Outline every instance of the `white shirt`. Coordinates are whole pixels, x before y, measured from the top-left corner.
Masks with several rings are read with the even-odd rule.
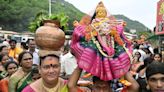
[[[33,64],[39,65],[40,60],[39,59],[38,51],[40,50],[36,49],[35,50],[32,54],[33,54]],[[29,51],[29,50],[28,49],[28,51]]]
[[[61,61],[60,59],[61,65],[61,73],[64,73],[65,71],[66,75],[71,75],[72,74],[74,70],[77,66],[76,58],[69,52],[68,53],[62,56],[61,57]]]

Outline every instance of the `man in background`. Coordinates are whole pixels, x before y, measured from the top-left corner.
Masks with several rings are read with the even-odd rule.
[[[9,56],[15,59],[16,61],[19,55],[23,50],[20,48],[15,45],[17,45],[17,41],[15,40],[11,40],[9,41],[10,47],[9,52]]]
[[[62,56],[61,57],[61,61],[60,59],[61,63],[61,76],[66,79],[68,79],[73,72],[74,70],[77,66],[75,57],[71,54],[70,50],[70,46],[68,44],[64,46],[64,50]]]
[[[33,57],[33,64],[38,65],[39,65],[39,60],[38,51],[40,50],[36,49],[36,44],[34,39],[30,39],[28,42],[28,48],[29,46],[28,51],[32,53]]]

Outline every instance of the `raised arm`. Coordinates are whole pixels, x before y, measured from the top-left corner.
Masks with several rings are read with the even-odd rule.
[[[82,68],[81,70],[78,66],[74,71],[69,79],[68,84],[69,92],[77,92],[78,90],[77,83],[80,77],[82,70]]]
[[[132,82],[130,83],[133,85],[129,86],[128,85],[127,92],[139,92],[139,85],[135,79],[133,78],[132,73],[131,75],[129,71],[125,76],[126,80],[129,80],[127,81]]]

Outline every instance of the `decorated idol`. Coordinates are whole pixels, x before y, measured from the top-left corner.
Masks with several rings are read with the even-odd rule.
[[[124,30],[125,22],[121,20],[111,19],[110,16],[107,16],[107,12],[102,2],[100,2],[97,6],[95,12],[95,14],[91,17],[88,15],[84,16],[79,23],[76,20],[74,23],[75,28],[72,37],[72,41],[71,46],[72,52],[75,56],[76,57],[78,62],[78,66],[89,73],[100,78],[102,80],[109,81],[107,80],[112,80],[117,78],[121,78],[127,73],[129,69],[131,64],[130,60],[131,52],[131,45],[124,34],[123,35]]]

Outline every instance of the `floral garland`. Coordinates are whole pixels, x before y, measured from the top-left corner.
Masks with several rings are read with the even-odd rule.
[[[114,54],[110,56],[108,55],[104,52],[103,51],[101,47],[99,42],[97,41],[93,33],[95,31],[92,31],[90,32],[93,43],[95,44],[99,51],[104,57],[111,58],[115,55]],[[91,26],[95,29],[93,30],[96,30],[93,26]]]
[[[104,52],[103,51],[101,47],[99,42],[98,42],[93,34],[93,32],[91,32],[91,35],[93,43],[97,45],[96,46],[101,54],[105,57],[110,58],[111,58],[115,55],[114,54],[110,56],[108,55]],[[126,47],[124,43],[123,45],[121,45],[124,49],[128,55],[130,59],[132,65],[133,58],[132,60],[132,56],[129,51]],[[112,43],[113,43],[113,42],[112,41]]]
[[[105,20],[100,21],[100,22],[95,24],[94,26],[92,25],[86,27],[85,36],[86,41],[92,40],[94,44],[95,44],[99,51],[104,57],[111,58],[115,55],[114,54],[110,56],[105,53],[102,49],[101,45],[100,44],[96,39],[95,37],[100,34],[95,27],[95,25],[98,26],[102,24],[106,24],[104,22],[108,21],[107,20],[107,18],[103,19]],[[116,27],[112,27],[110,31],[109,29],[109,36],[110,34],[113,38],[114,40],[110,43],[112,43],[112,47],[114,48],[114,41],[115,40],[119,45],[123,47],[130,58],[131,62],[132,61],[132,57],[129,51],[126,47],[125,44],[118,33],[117,32],[117,28]]]

